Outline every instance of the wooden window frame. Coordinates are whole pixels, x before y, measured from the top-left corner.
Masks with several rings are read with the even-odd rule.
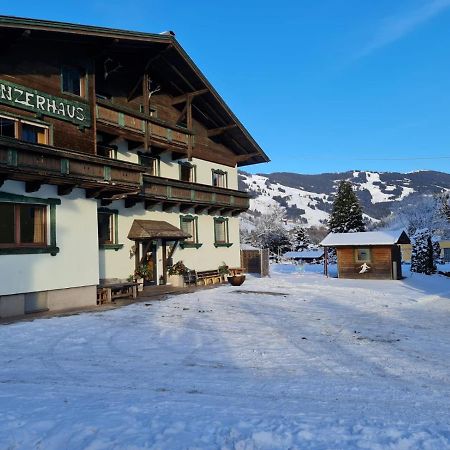
[[[142,153],[138,153],[139,163],[141,165],[145,168],[149,167],[143,164],[142,163],[142,157],[146,158],[151,159],[154,161],[155,165],[155,170],[156,174],[152,174],[148,173],[149,174],[147,175],[160,177],[160,167],[161,163],[160,158],[159,156],[149,155]]]
[[[119,244],[118,227],[118,218],[119,214],[118,210],[114,209],[105,208],[101,207],[103,208],[98,208],[97,212],[97,216],[100,214],[108,214],[110,217],[112,228],[111,232],[112,234],[112,242],[107,242],[101,244],[100,239],[98,243],[100,249],[107,250],[113,250],[117,251],[123,248],[124,244]]]
[[[22,196],[22,195],[0,192],[0,203],[11,203],[15,205],[27,204],[33,206],[41,206],[45,208],[44,213],[44,226],[45,230],[44,234],[45,240],[44,244],[25,243],[20,245],[14,244],[0,244],[0,255],[9,254],[31,254],[48,253],[54,256],[61,250],[57,247],[56,236],[56,206],[61,204],[61,200],[54,198],[42,199],[42,198]],[[17,239],[18,227],[15,216],[15,239]],[[16,216],[16,207],[14,213]]]
[[[355,248],[354,252],[355,262],[360,263],[371,263],[372,261],[372,252],[371,248],[367,247],[357,247],[359,248]],[[368,251],[369,257],[369,259],[363,259],[365,260],[359,259],[359,251],[362,250]]]
[[[83,67],[78,65],[70,64],[62,64],[61,67],[60,80],[61,92],[66,95],[72,96],[76,98],[82,98],[84,99],[88,97],[87,92],[88,94],[88,83],[87,70]],[[64,90],[64,68],[74,68],[79,70],[80,76],[80,81],[79,79],[80,87],[80,95]]]
[[[2,111],[0,114],[0,117],[10,120],[15,122],[15,139],[25,142],[30,143],[29,141],[22,141],[22,124],[25,124],[44,129],[45,135],[45,143],[36,143],[42,145],[52,145],[53,141],[53,129],[52,125],[45,122],[31,119],[25,116],[17,115],[6,113]]]
[[[212,169],[212,180],[211,182],[213,187],[224,188],[228,188],[228,172],[218,169]],[[215,175],[221,176],[225,177],[223,178],[224,182],[224,186],[219,186],[214,184],[214,179]]]
[[[230,248],[233,244],[234,243],[230,243],[229,236],[229,219],[224,217],[217,217],[215,218],[214,219],[214,245],[216,248],[221,247],[225,247]],[[217,225],[222,223],[224,227],[225,241],[218,241],[217,238],[216,225]]]
[[[196,183],[197,177],[196,165],[186,161],[181,161],[183,162],[179,162],[179,180],[185,182],[192,183]],[[181,173],[182,175],[182,167],[187,167],[191,169],[192,180],[186,181],[187,180],[182,180]]]
[[[198,216],[188,215],[180,215],[180,228],[182,231],[182,223],[188,221],[193,223],[193,233],[192,240],[187,240],[179,242],[182,249],[187,248],[196,248],[196,249],[200,248],[203,244],[199,243],[198,226]]]

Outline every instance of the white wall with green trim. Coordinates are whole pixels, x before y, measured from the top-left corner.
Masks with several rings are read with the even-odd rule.
[[[0,192],[35,198],[50,199],[60,199],[62,204],[56,205],[56,245],[60,250],[54,257],[50,253],[38,254],[0,254],[0,272],[1,276],[0,291],[0,296],[21,293],[36,292],[75,287],[90,286],[98,284],[99,275],[98,264],[97,209],[96,201],[85,198],[84,190],[76,189],[70,194],[66,196],[58,197],[56,186],[43,185],[37,192],[25,193],[25,183],[13,181],[6,181],[0,189]]]
[[[123,244],[123,248],[116,250],[100,250],[100,278],[126,278],[133,273],[135,261],[131,251],[135,241],[130,241],[127,236],[134,219],[165,221],[180,228],[180,212],[163,212],[159,206],[149,211],[144,210],[142,203],[130,208],[124,208],[124,201],[115,201],[108,207],[119,210],[118,221],[118,244]],[[202,245],[198,248],[178,248],[173,257],[174,262],[182,260],[187,267],[199,271],[216,269],[224,262],[231,267],[240,267],[239,222],[239,218],[233,217],[228,217],[229,241],[232,245],[228,247],[216,247],[214,240],[214,216],[203,214],[196,215],[193,210],[181,215],[191,214],[198,217],[198,240]]]

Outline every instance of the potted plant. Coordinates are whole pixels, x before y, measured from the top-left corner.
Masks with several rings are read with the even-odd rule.
[[[138,283],[138,290],[142,292],[144,285],[144,280],[148,279],[149,277],[149,270],[147,266],[143,264],[142,264],[135,270],[134,277],[135,282]]]
[[[218,267],[218,271],[219,275],[221,275],[223,281],[225,281],[225,277],[228,275],[230,275],[229,266],[224,262],[221,263],[223,264]]]
[[[182,261],[178,261],[177,263],[171,266],[168,270],[168,284],[171,284],[172,286],[179,287],[184,287],[184,276],[188,271],[187,267],[186,267]]]

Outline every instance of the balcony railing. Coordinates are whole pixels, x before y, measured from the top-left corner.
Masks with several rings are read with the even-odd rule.
[[[247,193],[235,190],[215,187],[202,184],[186,182],[170,179],[144,175],[143,197],[151,203],[160,203],[169,207],[172,205],[178,205],[181,207],[193,207],[198,211],[208,211],[214,213],[219,211],[222,213],[228,212],[232,214],[238,214],[249,208],[249,196]]]
[[[158,119],[139,112],[121,105],[115,104],[105,100],[97,99],[97,106],[96,111],[98,123],[103,124],[107,126],[116,128],[118,132],[124,133],[128,132],[136,136],[137,139],[143,139],[146,133],[146,126],[148,130],[147,135],[150,144],[187,148],[188,144],[189,133],[181,127],[175,126]]]
[[[32,192],[38,190],[41,184],[50,184],[57,185],[60,195],[68,194],[75,186],[89,190],[87,196],[96,197],[109,196],[128,192],[133,193],[141,190],[143,168],[139,165],[98,156],[44,145],[28,143],[9,138],[0,137],[0,183],[8,179],[26,181],[26,192]]]

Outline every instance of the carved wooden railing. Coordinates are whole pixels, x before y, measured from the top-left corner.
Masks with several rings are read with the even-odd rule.
[[[135,192],[139,190],[141,186],[144,169],[139,165],[98,156],[39,144],[32,144],[9,138],[0,137],[0,182],[8,179],[32,182],[36,186],[43,184],[54,184],[60,186],[69,186],[85,188],[97,188],[103,193]],[[32,188],[28,187],[30,193]]]
[[[186,182],[170,179],[144,175],[144,179],[143,194],[146,199],[154,201],[167,202],[189,205],[196,207],[205,207],[229,209],[232,211],[243,211],[249,208],[249,196],[247,193],[235,190],[215,187],[203,184]]]

